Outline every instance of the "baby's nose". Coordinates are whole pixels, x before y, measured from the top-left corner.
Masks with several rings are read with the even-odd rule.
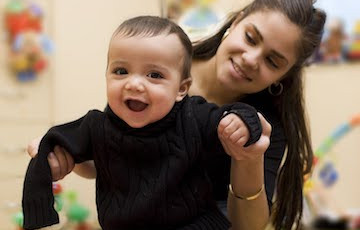
[[[142,80],[141,76],[131,76],[126,83],[125,88],[125,89],[130,90],[141,92],[143,92],[145,89],[143,79]]]

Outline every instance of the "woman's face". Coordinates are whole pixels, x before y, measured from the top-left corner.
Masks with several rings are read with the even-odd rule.
[[[299,28],[285,17],[282,13],[271,11],[262,11],[251,14],[240,21],[235,21],[229,29],[229,34],[220,45],[216,55],[216,69],[218,81],[224,86],[233,92],[241,94],[249,94],[258,92],[266,88],[270,85],[280,80],[294,64],[296,60],[296,49],[298,40],[301,33]]]

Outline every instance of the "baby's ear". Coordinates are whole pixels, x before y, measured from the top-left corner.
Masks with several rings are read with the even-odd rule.
[[[187,79],[183,79],[180,84],[178,95],[176,98],[177,103],[178,102],[182,100],[187,94],[191,85],[192,81],[192,79],[190,78],[185,78]]]

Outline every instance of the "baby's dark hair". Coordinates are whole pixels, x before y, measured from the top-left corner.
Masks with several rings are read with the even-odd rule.
[[[167,35],[174,34],[178,37],[180,41],[184,48],[184,57],[182,74],[183,78],[187,78],[191,77],[191,72],[192,54],[193,50],[191,41],[187,35],[180,26],[168,19],[155,16],[138,16],[124,21],[114,32],[113,37],[119,34],[130,37],[137,36],[151,37],[163,34]],[[170,49],[173,47],[167,47]]]

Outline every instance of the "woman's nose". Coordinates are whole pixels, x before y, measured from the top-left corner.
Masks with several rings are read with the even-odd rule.
[[[145,89],[144,83],[142,77],[140,76],[130,76],[127,81],[125,85],[125,89],[128,90],[140,92],[143,92]]]
[[[242,56],[243,62],[243,64],[253,70],[258,70],[259,66],[260,59],[261,55],[261,52],[257,50],[250,50],[252,51],[244,52]]]

